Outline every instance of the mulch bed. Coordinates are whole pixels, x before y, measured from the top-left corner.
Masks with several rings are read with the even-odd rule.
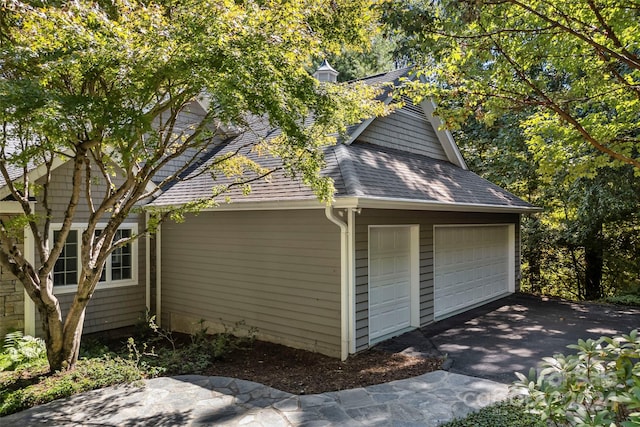
[[[436,358],[424,358],[382,351],[374,348],[351,356],[344,362],[318,353],[295,349],[281,345],[256,340],[250,348],[234,350],[222,360],[215,363],[205,374],[215,376],[225,376],[249,380],[270,386],[276,389],[294,394],[313,394],[373,385],[416,376],[440,369],[443,360]]]

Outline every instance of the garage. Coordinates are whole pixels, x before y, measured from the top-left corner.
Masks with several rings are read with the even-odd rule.
[[[417,301],[418,297],[417,260],[418,255],[417,240],[417,227],[407,226],[374,226],[369,228],[369,336],[370,342],[376,342],[412,327],[419,326]]]
[[[434,227],[434,319],[439,320],[506,295],[515,290],[515,233],[513,225],[448,225]]]

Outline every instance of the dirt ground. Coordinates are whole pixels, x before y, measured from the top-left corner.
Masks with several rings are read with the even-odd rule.
[[[312,394],[366,386],[412,377],[436,370],[441,367],[442,360],[409,356],[399,353],[393,353],[372,349],[349,357],[345,362],[320,354],[256,340],[250,348],[235,350],[222,360],[215,363],[205,374],[210,375],[234,377],[264,384],[280,390],[295,394]]]

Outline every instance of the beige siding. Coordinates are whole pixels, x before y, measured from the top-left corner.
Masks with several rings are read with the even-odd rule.
[[[439,160],[448,160],[432,126],[424,117],[421,118],[413,113],[402,110],[385,117],[379,118],[373,121],[361,135],[356,140],[381,146],[427,156]]]
[[[364,209],[361,214],[356,216],[355,236],[356,264],[356,350],[362,350],[368,347],[368,227],[372,225],[405,225],[416,224],[420,226],[420,261],[419,265],[420,285],[420,322],[422,326],[433,322],[433,226],[437,224],[472,224],[511,223],[516,224],[516,283],[520,281],[519,228],[519,214],[498,214],[416,211],[384,210]]]
[[[97,289],[87,308],[83,333],[91,333],[133,325],[145,310],[145,249],[144,238],[137,242],[138,251],[137,268],[137,285],[106,288],[107,285]],[[50,205],[53,210],[53,223],[61,223],[71,192],[71,183],[73,168],[72,162],[68,162],[53,171],[50,187]],[[83,194],[77,209],[74,224],[86,223],[90,210]],[[67,311],[76,293],[57,294],[64,315]],[[94,198],[103,192],[106,185],[96,177],[93,181],[93,188]],[[144,215],[139,215],[126,220],[127,223],[138,223],[138,231],[144,230]],[[41,335],[42,329],[39,313],[36,313],[36,332]],[[39,199],[36,205],[36,210],[40,216],[44,214],[42,203]]]
[[[264,339],[335,356],[340,353],[340,239],[339,228],[328,221],[321,210],[296,211],[210,212],[188,217],[183,224],[167,223],[162,226],[162,317],[173,329],[182,330],[195,327],[194,322],[204,319],[214,332],[221,323],[231,326],[240,321],[258,329],[258,336]]]

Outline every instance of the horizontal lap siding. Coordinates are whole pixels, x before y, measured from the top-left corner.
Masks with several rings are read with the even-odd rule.
[[[356,265],[356,351],[368,348],[368,227],[372,225],[407,225],[418,224],[420,228],[420,236],[419,240],[420,248],[419,266],[420,284],[420,322],[422,326],[433,322],[433,226],[437,224],[473,224],[512,223],[516,224],[516,284],[520,279],[519,237],[519,216],[515,214],[497,214],[473,213],[388,210],[363,209],[361,214],[356,216],[355,239]]]
[[[269,340],[336,356],[340,350],[340,239],[339,228],[327,220],[322,210],[303,210],[299,211],[210,212],[188,217],[182,224],[166,223],[162,229],[162,306],[163,320],[183,326],[186,319],[205,320],[214,324],[221,322],[230,326],[240,321],[258,329],[258,336]]]
[[[367,128],[356,140],[369,143],[380,146],[404,151],[422,155],[441,160],[447,160],[447,157],[439,141],[431,124],[425,119],[417,119],[415,115],[402,111],[398,111],[386,117],[382,117],[373,121]]]
[[[83,333],[92,333],[134,325],[139,318],[144,314],[145,306],[145,262],[145,241],[143,237],[137,241],[138,250],[137,269],[137,285],[97,289],[88,305],[86,312]],[[68,162],[52,172],[52,180],[50,186],[50,205],[52,209],[53,223],[62,223],[72,189],[73,162]],[[81,195],[74,220],[74,224],[82,224],[87,222],[90,210],[83,192]],[[66,315],[76,293],[57,294],[63,314]],[[93,180],[92,192],[96,201],[105,190],[105,183],[96,175]],[[144,230],[144,215],[137,215],[127,219],[125,223],[137,223],[139,232]],[[39,313],[36,312],[36,334],[42,334],[42,327]],[[39,200],[36,204],[36,210],[39,214],[44,216],[43,204]]]

